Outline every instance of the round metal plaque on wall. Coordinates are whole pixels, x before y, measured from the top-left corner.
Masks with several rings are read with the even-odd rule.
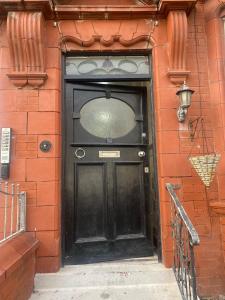
[[[51,142],[46,140],[45,140],[41,142],[40,145],[40,150],[43,152],[49,152],[52,146]]]

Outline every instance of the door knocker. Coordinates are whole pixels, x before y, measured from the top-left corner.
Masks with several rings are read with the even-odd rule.
[[[86,154],[85,150],[82,148],[77,148],[74,153],[77,158],[80,159],[84,158]]]

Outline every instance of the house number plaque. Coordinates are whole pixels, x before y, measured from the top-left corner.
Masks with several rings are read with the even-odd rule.
[[[99,151],[99,158],[120,158],[120,151]]]

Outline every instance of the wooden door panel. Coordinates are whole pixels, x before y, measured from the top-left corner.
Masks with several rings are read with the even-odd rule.
[[[107,203],[105,185],[106,187],[106,172],[104,163],[77,163],[75,169],[75,176],[76,180],[75,185],[76,189],[75,202],[75,230],[76,234],[75,241],[78,242],[82,242],[90,240],[98,240],[105,239],[107,234],[106,232],[107,212],[106,214]]]
[[[65,112],[65,127],[66,132],[65,141],[66,145],[65,164],[65,227],[66,240],[65,242],[66,260],[88,249],[87,256],[91,253],[91,245],[96,248],[92,255],[102,256],[103,251],[107,257],[110,250],[119,257],[120,253],[119,246],[125,240],[129,242],[139,240],[146,240],[145,207],[148,194],[147,189],[149,175],[144,173],[144,169],[148,164],[148,156],[138,156],[139,151],[147,152],[147,142],[145,106],[143,102],[145,98],[145,90],[141,88],[96,84],[76,84],[68,83],[66,87]],[[93,99],[104,97],[104,104],[97,101],[100,106],[99,111],[105,114],[106,108],[115,105],[112,110],[108,110],[110,116],[116,116],[120,118],[118,122],[113,121],[110,130],[116,124],[120,135],[111,135],[103,137],[92,132],[91,126],[96,123],[92,119],[97,106]],[[92,106],[89,105],[88,115],[84,119],[84,106],[92,102]],[[124,102],[126,107],[125,112],[119,117],[124,110],[117,108],[124,106]],[[129,247],[123,251],[125,256],[129,253]],[[120,134],[125,128],[131,129],[124,134]],[[134,127],[127,126],[132,119]],[[123,102],[123,106],[119,105],[117,101]],[[77,155],[79,151],[85,155]],[[131,108],[133,112],[129,113]]]
[[[125,162],[123,163],[115,163],[115,175],[114,179],[115,199],[115,212],[116,216],[115,220],[116,224],[116,234],[117,238],[132,235],[138,234],[144,236],[143,224],[144,222],[144,202],[143,179],[143,162]]]

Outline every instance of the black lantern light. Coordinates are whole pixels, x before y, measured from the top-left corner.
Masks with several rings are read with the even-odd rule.
[[[177,115],[179,122],[184,122],[187,113],[187,109],[190,107],[191,103],[191,98],[194,91],[189,88],[186,84],[185,81],[183,84],[177,92],[177,93],[175,94],[179,96],[180,104],[178,111],[177,110]]]

